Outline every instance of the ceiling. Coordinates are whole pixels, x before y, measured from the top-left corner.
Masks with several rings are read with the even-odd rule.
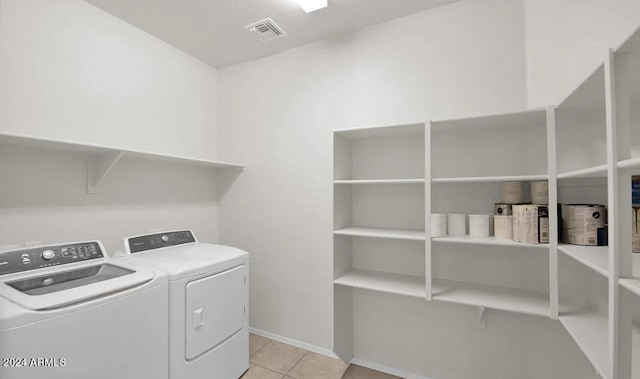
[[[292,0],[85,0],[92,4],[159,38],[214,67],[219,68],[272,54],[339,34],[457,1],[453,0],[329,0],[329,7],[307,14]],[[288,35],[283,38],[263,43],[253,34],[245,30],[244,26],[268,17],[272,18]]]

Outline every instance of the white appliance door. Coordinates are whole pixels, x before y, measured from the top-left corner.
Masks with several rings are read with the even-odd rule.
[[[244,326],[246,300],[245,295],[245,266],[243,265],[223,272],[187,283],[186,288],[186,346],[185,359],[191,360],[214,348],[222,342],[239,332]]]

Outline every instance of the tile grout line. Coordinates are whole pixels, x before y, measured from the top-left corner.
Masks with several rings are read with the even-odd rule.
[[[269,342],[268,342],[263,346],[252,354],[251,353],[250,358],[256,354],[263,349],[272,342],[273,342],[273,340],[269,340]]]
[[[305,350],[304,349],[305,353],[302,357],[300,357],[296,363],[289,369],[283,378],[287,376],[300,362],[306,355],[310,353],[309,351]],[[302,348],[301,350],[303,350]]]

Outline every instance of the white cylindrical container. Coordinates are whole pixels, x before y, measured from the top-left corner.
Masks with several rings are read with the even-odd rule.
[[[502,203],[509,204],[518,204],[523,202],[523,197],[522,182],[502,182]]]
[[[489,237],[490,233],[490,215],[486,214],[469,214],[469,235],[473,237],[479,237],[484,238]]]
[[[495,238],[509,239],[513,239],[513,217],[504,215],[494,215],[494,234]]]
[[[449,236],[462,236],[466,235],[466,214],[447,214],[447,228]]]
[[[549,194],[548,181],[534,181],[530,183],[531,190],[532,204],[540,204],[545,205],[549,203]]]
[[[447,214],[431,214],[431,237],[443,237],[447,235]]]

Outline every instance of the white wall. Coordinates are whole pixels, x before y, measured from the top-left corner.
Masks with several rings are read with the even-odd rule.
[[[221,203],[220,241],[243,248],[251,252],[251,325],[256,328],[330,349],[333,343],[332,262],[332,129],[407,122],[431,118],[519,109],[526,107],[526,76],[523,1],[501,0],[466,0],[261,59],[219,70],[220,152],[225,159],[245,161],[249,167]],[[568,335],[550,323],[523,317],[507,324],[500,321],[518,316],[499,316],[476,340],[468,316],[441,305],[420,304],[422,316],[429,308],[446,315],[431,323],[420,323],[421,316],[412,314],[416,306],[410,299],[362,296],[356,303],[355,313],[362,317],[355,334],[356,356],[392,367],[403,368],[438,379],[468,377],[473,370],[480,372],[475,378],[506,377],[520,370],[522,378],[546,377],[587,378],[592,370]],[[433,357],[426,366],[423,354],[443,352],[438,348],[451,330],[458,328],[455,339],[446,342],[446,354],[465,357],[469,371],[447,370],[450,364]],[[567,354],[545,357],[545,367],[536,369],[540,346],[566,346]],[[379,337],[389,335],[392,324],[402,329],[394,343]],[[382,315],[374,318],[368,307],[374,307]],[[482,367],[487,358],[496,365]],[[381,316],[392,309],[393,317]],[[509,333],[516,324],[521,331]]]
[[[3,0],[0,4],[0,131],[205,158],[217,158],[217,70],[81,0]],[[100,238],[113,250],[121,237],[158,228],[193,228],[202,240],[217,241],[217,209],[216,186],[212,173],[181,166],[127,160],[115,168],[112,176],[107,177],[100,195],[86,195],[86,163],[81,156],[0,145],[0,246],[28,241],[56,242],[80,239]]]
[[[0,24],[0,130],[18,133],[208,158],[216,158],[216,70],[82,0],[3,0]]]
[[[609,48],[616,48],[640,26],[640,2],[634,0],[525,0],[528,92],[528,103],[531,107],[557,104],[563,100],[603,62]]]

